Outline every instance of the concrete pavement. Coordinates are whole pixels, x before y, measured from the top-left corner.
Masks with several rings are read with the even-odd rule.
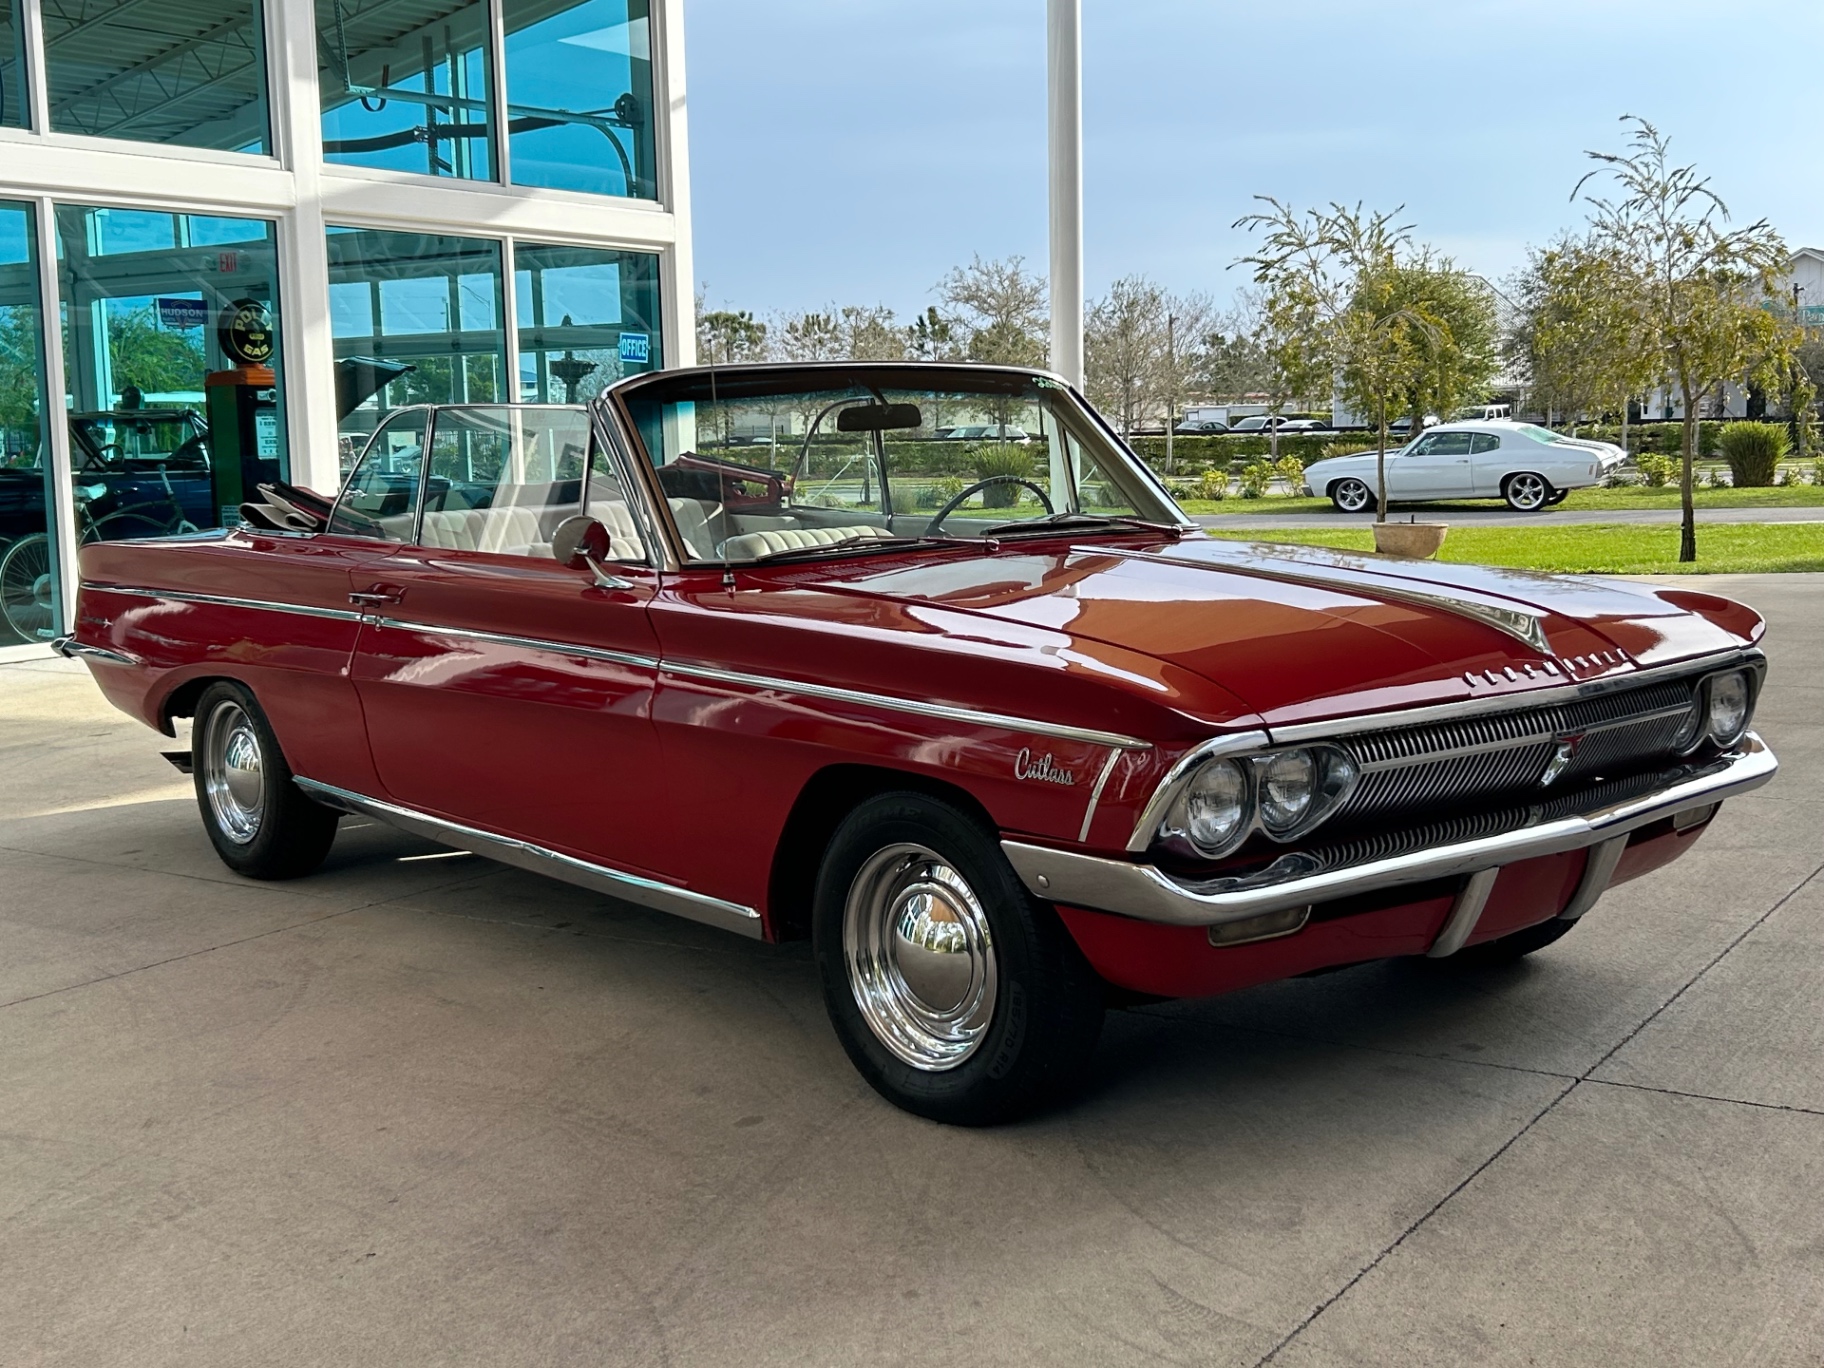
[[[1824,842],[1824,636],[1816,609],[1824,577],[1702,577],[1693,586],[1744,598],[1771,616],[1773,670],[1759,725],[1785,765],[1777,784],[1730,804],[1689,859],[1611,894],[1576,932],[1517,967],[1471,975],[1402,962],[1111,1015],[1089,1092],[1070,1110],[999,1131],[950,1131],[893,1111],[855,1077],[828,1029],[805,946],[761,947],[351,821],[321,875],[286,886],[238,881],[216,861],[159,738],[104,706],[83,673],[59,661],[0,668],[0,1361],[39,1365],[1002,1364],[1815,1364],[1824,1354]]]
[[[1390,511],[1390,520],[1446,521],[1454,525],[1508,525],[1542,527],[1582,524],[1677,524],[1682,520],[1678,509],[1624,509],[1601,511],[1553,509],[1538,513],[1519,513],[1494,503],[1438,505],[1399,505]],[[1316,512],[1274,514],[1269,512],[1193,515],[1202,526],[1220,530],[1247,530],[1273,528],[1307,528],[1372,527],[1374,513],[1345,514],[1332,508]],[[1805,507],[1699,508],[1695,512],[1698,523],[1771,523],[1824,522],[1824,506]]]

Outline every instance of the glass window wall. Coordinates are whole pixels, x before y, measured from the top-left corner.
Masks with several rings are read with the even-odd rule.
[[[279,299],[274,225],[270,221],[59,205],[56,217],[64,358],[78,537],[82,541],[155,535],[223,525],[261,481],[285,478],[288,468],[282,405],[284,372],[278,347]]]
[[[485,2],[389,4],[383,0],[316,0],[320,94],[326,161],[469,179],[494,179],[488,13]]]
[[[25,127],[30,122],[26,89],[27,70],[24,53],[22,15],[17,0],[0,0],[0,127]]]
[[[658,258],[651,254],[587,248],[519,243],[515,248],[516,292],[521,399],[539,402],[577,402],[587,400],[622,377],[660,368],[662,362],[659,326]]]
[[[260,0],[203,0],[150,4],[135,0],[44,0],[43,11],[44,56],[48,75],[51,128],[61,132],[265,154],[270,152],[263,32]]]
[[[57,569],[59,547],[52,542],[47,511],[52,505],[52,462],[44,425],[43,322],[39,293],[32,207],[0,201],[0,647],[46,641],[62,629],[61,591]]]
[[[500,0],[504,24],[511,178],[520,184],[639,198],[656,198],[652,120],[652,64],[648,0],[579,0],[555,4],[550,0]]]
[[[332,228],[329,235],[331,325],[338,373],[338,412],[343,467],[345,471],[382,416],[396,407],[416,403],[503,402],[507,367],[503,321],[501,244],[491,240],[376,230]]]

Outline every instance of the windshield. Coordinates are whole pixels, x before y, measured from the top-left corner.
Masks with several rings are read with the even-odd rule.
[[[853,554],[871,549],[864,543],[1038,535],[1066,522],[1073,536],[1131,532],[1133,521],[1178,525],[1184,518],[1152,477],[1054,380],[1007,372],[858,367],[692,374],[641,384],[623,396],[693,560],[722,563]]]

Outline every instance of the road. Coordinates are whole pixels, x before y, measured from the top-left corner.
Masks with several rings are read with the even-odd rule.
[[[1390,512],[1390,520],[1446,521],[1453,525],[1505,525],[1543,527],[1582,524],[1676,524],[1681,521],[1679,509],[1632,509],[1520,513],[1495,505],[1400,506]],[[1370,527],[1375,519],[1372,513],[1348,514],[1325,509],[1319,512],[1211,514],[1194,515],[1196,521],[1206,527],[1223,530],[1245,530],[1267,528],[1311,528]],[[1731,508],[1696,509],[1698,523],[1765,523],[1824,522],[1824,506],[1802,507]]]
[[[1771,615],[1773,668],[1760,725],[1785,766],[1775,785],[1730,804],[1688,859],[1609,895],[1574,933],[1521,965],[1475,975],[1398,962],[1111,1016],[1087,1094],[1073,1108],[1004,1130],[949,1130],[893,1111],[858,1081],[827,1026],[807,948],[750,944],[366,825],[346,826],[324,872],[294,884],[253,885],[225,872],[201,833],[187,786],[156,754],[166,742],[104,706],[86,676],[61,662],[0,666],[0,1360],[45,1368],[285,1365],[1140,1365],[1800,1365],[1824,1360],[1824,878],[1824,632],[1816,608],[1824,577],[1704,577],[1692,584],[1745,598]],[[706,795],[705,836],[730,815]]]

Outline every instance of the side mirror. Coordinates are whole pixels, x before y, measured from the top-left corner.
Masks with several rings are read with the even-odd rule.
[[[554,559],[567,568],[589,570],[597,587],[622,589],[631,587],[631,581],[608,573],[601,563],[611,554],[611,539],[607,529],[595,518],[580,515],[566,519],[553,531],[552,548]]]

